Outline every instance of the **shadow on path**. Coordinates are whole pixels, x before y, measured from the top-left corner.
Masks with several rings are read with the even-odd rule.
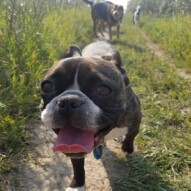
[[[28,132],[31,133],[31,137],[29,143],[26,153],[26,159],[24,159],[20,165],[20,170],[19,168],[20,173],[18,178],[20,179],[20,186],[17,191],[53,191],[64,190],[64,189],[70,180],[69,180],[72,173],[70,165],[70,160],[66,157],[64,158],[62,153],[53,153],[52,149],[53,143],[55,136],[51,129],[45,128],[40,122],[36,122],[32,121],[28,129]]]
[[[106,147],[104,150],[105,153],[103,158],[101,159],[104,167],[105,168],[112,187],[112,191],[165,191],[173,191],[173,190],[170,185],[166,182],[157,174],[155,169],[149,161],[141,154],[135,153],[132,155],[127,157],[121,156],[121,158],[118,150],[117,153],[112,149]]]

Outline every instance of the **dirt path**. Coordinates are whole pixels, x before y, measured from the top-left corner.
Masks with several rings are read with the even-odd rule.
[[[175,70],[176,74],[182,78],[186,80],[191,80],[191,74],[188,73],[183,69],[176,68],[175,64],[175,60],[166,52],[160,47],[161,46],[155,43],[143,32],[143,36],[145,40],[147,46],[159,59],[163,61]],[[99,32],[98,34],[99,38],[95,40],[109,40],[109,37],[108,32],[104,32],[104,38]]]
[[[109,36],[108,29],[105,31],[103,31],[103,35],[105,36],[100,35],[102,34],[98,32],[98,35],[97,33],[98,37],[94,40],[97,41],[102,40],[109,41]]]
[[[191,74],[188,74],[185,70],[176,68],[175,64],[175,60],[166,52],[160,47],[161,46],[155,43],[147,36],[143,33],[143,34],[147,47],[152,50],[155,55],[161,60],[163,61],[175,70],[176,74],[182,78],[187,80],[191,80]]]
[[[28,132],[30,132],[31,136],[29,144],[26,155],[26,160],[21,163],[19,167],[20,175],[19,180],[20,184],[19,188],[9,188],[9,190],[24,191],[64,191],[69,184],[72,178],[72,167],[69,159],[60,153],[53,153],[52,148],[55,137],[55,134],[49,129],[42,125],[40,121],[32,121],[30,126],[28,128]],[[107,147],[105,147],[103,152],[103,156],[101,160],[97,160],[90,154],[87,156],[85,164],[86,174],[86,186],[88,191],[108,191],[113,190],[111,182],[112,182],[112,176],[116,176],[123,174],[127,173],[127,168],[126,170],[118,158],[119,154],[124,156],[120,148],[120,144],[114,141],[107,141]]]

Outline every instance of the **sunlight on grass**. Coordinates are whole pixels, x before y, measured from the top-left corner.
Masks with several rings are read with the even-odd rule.
[[[4,2],[4,10],[1,5],[2,10],[0,14],[0,69],[0,124],[0,146],[1,150],[0,159],[0,177],[2,173],[8,173],[11,169],[13,163],[14,165],[15,156],[22,148],[27,141],[24,124],[26,120],[36,115],[39,110],[38,106],[40,102],[40,91],[39,86],[44,74],[48,68],[56,62],[58,58],[68,46],[75,43],[82,47],[85,44],[89,43],[92,37],[90,24],[89,9],[88,7],[81,7],[75,8],[69,7],[64,9],[59,7],[52,8],[52,5],[43,4],[39,1],[36,5],[29,2],[22,5],[15,1],[11,6],[8,2]],[[81,11],[80,17],[76,17],[77,8],[80,13]],[[43,11],[39,9],[43,7]],[[5,181],[0,178],[0,181]]]
[[[161,44],[163,48],[167,50],[173,57],[177,59],[177,64],[176,62],[177,67],[184,68],[189,72],[191,72],[191,56],[190,52],[191,42],[191,16],[189,15],[184,16],[182,15],[176,15],[172,17],[162,18],[149,19],[146,17],[143,21],[143,25],[146,30],[155,41]]]
[[[142,179],[146,173],[144,170],[142,174],[136,175],[137,171],[132,170],[132,175],[136,181],[141,184],[139,188],[131,188],[131,184],[126,185],[124,176],[123,183],[132,190],[186,190],[191,187],[189,179],[191,175],[190,173],[191,155],[191,142],[190,138],[191,130],[191,109],[186,109],[184,113],[184,108],[188,108],[191,103],[191,93],[190,95],[191,84],[177,76],[172,69],[154,57],[152,53],[145,46],[141,30],[129,24],[122,29],[126,31],[126,33],[123,37],[123,42],[118,46],[122,53],[123,60],[132,83],[133,87],[141,99],[142,106],[143,120],[141,131],[137,140],[138,144],[138,154],[143,154],[143,160],[149,164],[149,175],[152,176],[153,170],[157,176],[153,175],[154,180],[149,182],[146,181],[141,185]],[[131,162],[136,164],[136,156]],[[155,177],[160,177],[157,181]],[[126,190],[124,188],[118,190]]]
[[[175,190],[188,191],[191,187],[191,149],[191,112],[190,108],[191,102],[191,83],[177,76],[172,68],[156,58],[152,52],[146,47],[142,32],[143,28],[134,26],[129,16],[124,19],[121,29],[121,40],[114,39],[111,43],[115,45],[121,54],[126,69],[134,90],[140,98],[142,106],[143,120],[140,133],[136,140],[137,150],[136,154],[127,158],[121,158],[123,163],[130,169],[125,176],[121,176],[113,177],[113,185],[116,191],[124,191],[128,190],[135,191],[154,191]],[[9,23],[5,11],[1,11],[0,34],[0,98],[0,145],[1,149],[0,160],[0,176],[8,173],[15,167],[18,161],[14,157],[21,152],[27,140],[24,127],[26,120],[38,113],[38,105],[40,101],[40,94],[39,85],[42,78],[47,69],[57,61],[57,59],[70,44],[76,44],[83,48],[83,46],[91,42],[93,38],[89,7],[81,7],[75,8],[69,7],[52,9],[44,7],[45,12],[37,11],[37,17],[30,12],[30,7],[17,5],[16,13],[22,15],[22,20],[13,20]],[[144,28],[152,38],[172,54],[172,56],[178,60],[177,67],[183,67],[189,72],[191,60],[189,50],[191,46],[190,34],[190,16],[169,18],[157,19],[149,22],[143,21]],[[4,183],[4,179],[0,178],[0,182]],[[24,8],[29,12],[22,12]]]

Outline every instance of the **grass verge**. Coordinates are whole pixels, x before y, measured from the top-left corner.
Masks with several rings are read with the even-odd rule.
[[[24,123],[30,118],[35,115],[38,110],[38,106],[40,102],[40,83],[45,73],[50,66],[57,61],[58,58],[69,45],[76,43],[81,46],[91,41],[91,30],[87,23],[91,24],[89,15],[89,7],[64,7],[48,10],[45,7],[41,13],[29,4],[19,4],[19,2],[15,2],[6,12],[1,6],[2,10],[0,17],[2,18],[0,25],[0,39],[1,43],[0,50],[0,119],[0,184],[2,187],[6,187],[9,181],[6,175],[18,166],[19,160],[17,160],[17,156],[23,152],[24,147],[27,142],[27,136]],[[16,16],[8,20],[6,16],[11,16],[12,14]],[[76,17],[77,10],[81,13],[79,17]],[[38,8],[45,5],[40,4]]]
[[[158,60],[150,50],[145,45],[141,29],[132,25],[130,19],[128,17],[123,23],[122,31],[124,32],[121,40],[115,43],[120,51],[126,68],[134,89],[140,98],[142,105],[143,120],[141,127],[141,131],[137,139],[137,144],[138,150],[136,155],[128,157],[128,159],[123,159],[130,169],[130,172],[124,177],[114,177],[115,190],[130,190],[134,191],[143,190],[151,191],[155,190],[159,191],[166,190],[177,190],[186,191],[190,189],[191,185],[190,179],[191,179],[190,167],[191,161],[191,140],[190,136],[191,132],[191,111],[189,106],[191,105],[191,83],[177,76],[172,68],[162,61]]]
[[[173,57],[177,60],[176,65],[177,67],[186,69],[187,72],[191,73],[191,56],[190,52],[191,42],[191,15],[176,15],[172,17],[158,18],[150,19],[147,17],[144,18],[142,23],[144,27],[144,28],[154,41],[162,45],[163,48],[170,53],[172,57]]]

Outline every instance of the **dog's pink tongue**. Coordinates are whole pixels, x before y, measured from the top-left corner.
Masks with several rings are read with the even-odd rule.
[[[60,151],[66,153],[81,153],[81,152],[85,153],[89,153],[93,150],[94,142],[94,132],[92,131],[76,129],[78,128],[69,127],[65,127],[61,129],[60,130],[57,138],[53,148],[53,151]]]

